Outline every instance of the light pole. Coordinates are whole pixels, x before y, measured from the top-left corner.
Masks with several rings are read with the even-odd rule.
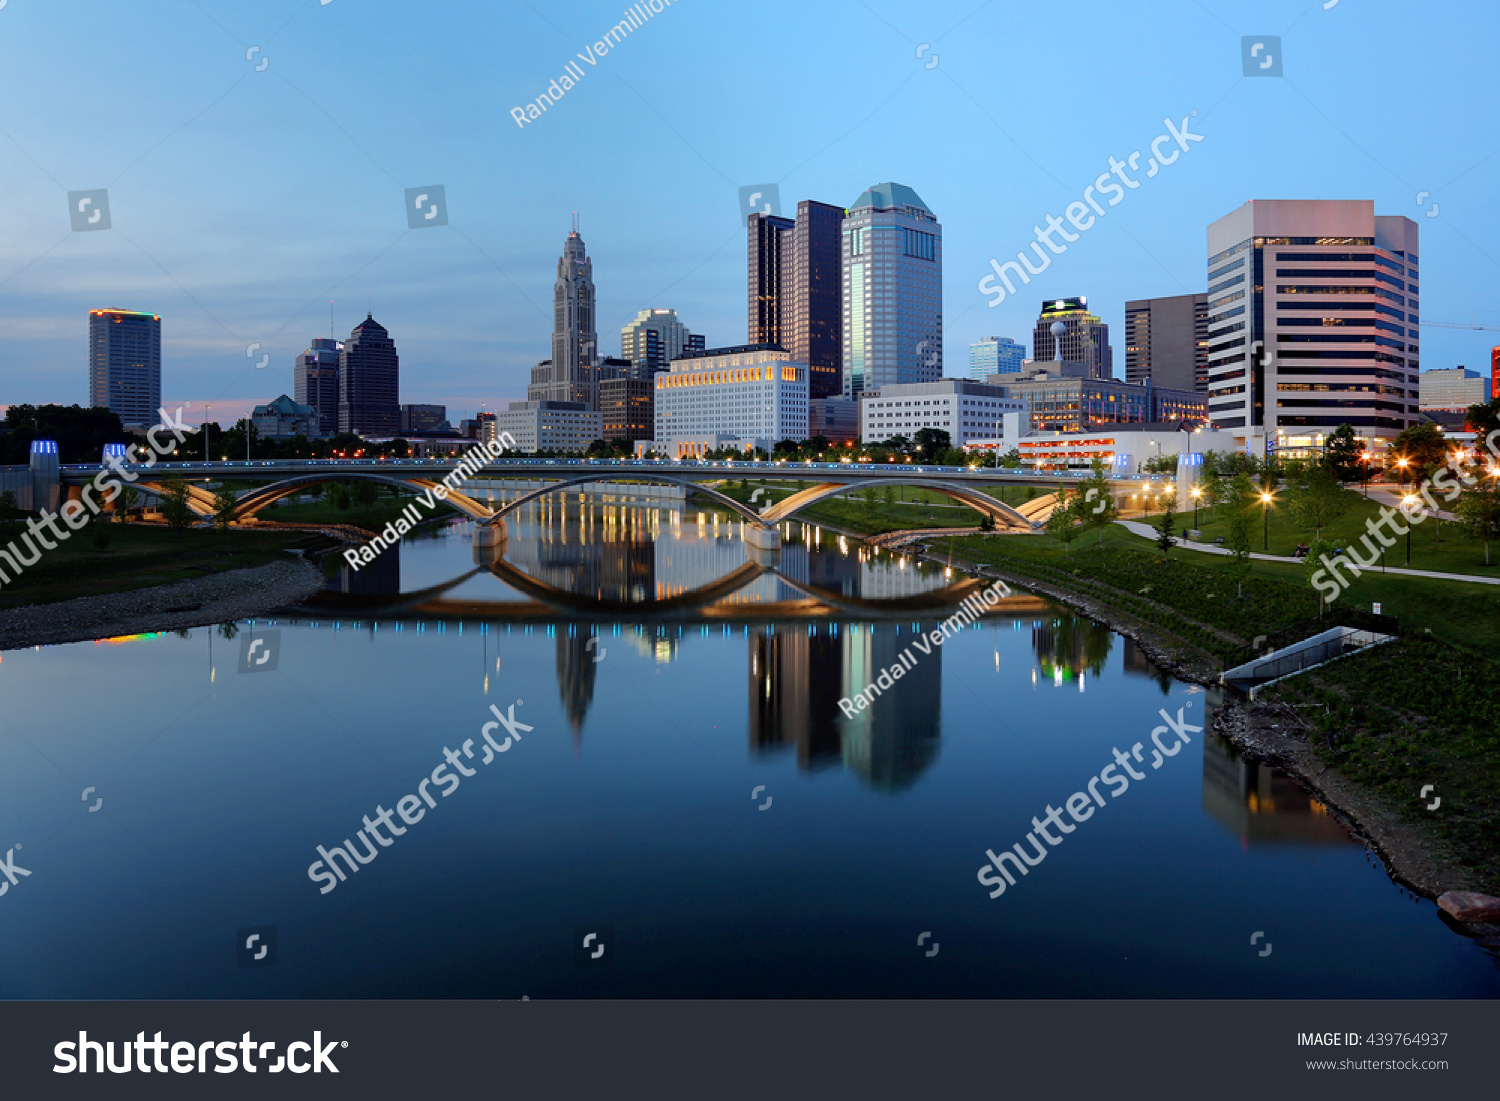
[[[1406,529],[1406,566],[1411,567],[1411,528],[1410,517],[1408,517],[1408,523]],[[1412,494],[1408,494],[1403,500],[1403,504],[1410,505],[1417,501],[1417,497]]]
[[[1269,516],[1270,506],[1273,498],[1271,494],[1267,492],[1262,492],[1261,497],[1264,508],[1264,512],[1263,551],[1268,551],[1268,538]]]
[[[204,445],[204,460],[206,464],[209,460],[209,449],[208,416],[211,409],[211,405],[205,405],[203,428],[202,430],[205,438]]]
[[[1367,450],[1361,454],[1361,478],[1365,498],[1368,499],[1369,470],[1371,455]]]
[[[1196,531],[1199,527],[1198,520],[1198,515],[1200,500],[1202,492],[1200,487],[1194,486],[1191,492],[1193,498],[1194,512],[1194,522],[1193,526]]]

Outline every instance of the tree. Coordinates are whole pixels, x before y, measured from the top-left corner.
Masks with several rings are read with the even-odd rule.
[[[1393,473],[1404,484],[1419,484],[1448,462],[1450,455],[1450,447],[1438,427],[1430,422],[1410,425],[1392,441],[1386,456],[1386,470]]]
[[[92,542],[97,549],[102,552],[106,550],[111,542],[112,532],[109,525],[96,519],[90,524]]]
[[[162,482],[161,512],[169,527],[179,534],[193,523],[194,514],[189,505],[189,487],[186,481],[179,479],[167,479]]]
[[[0,492],[0,522],[8,522],[14,519],[18,513],[17,499],[13,491],[7,490]]]
[[[951,436],[946,430],[927,427],[918,430],[915,434],[915,442],[921,462],[934,463],[939,455],[951,448]]]
[[[1096,455],[1092,459],[1090,476],[1080,486],[1079,506],[1083,522],[1098,531],[1100,546],[1102,542],[1103,531],[1119,517],[1119,507],[1111,491],[1104,463],[1100,456]]]
[[[129,522],[129,511],[135,507],[139,497],[139,492],[132,486],[124,484],[114,499],[114,509],[119,519],[123,522]]]
[[[1351,483],[1361,480],[1363,470],[1362,449],[1351,425],[1344,423],[1326,438],[1323,462],[1341,483]]]
[[[237,503],[237,498],[234,492],[226,487],[221,487],[214,495],[214,521],[220,531],[227,531],[234,518],[234,514]]]
[[[60,463],[97,463],[106,443],[132,443],[132,435],[124,429],[117,414],[104,407],[17,404],[8,407],[4,421],[4,431],[0,431],[0,465],[24,465],[29,461],[30,445],[35,439],[47,439],[57,442]]]
[[[1000,465],[1006,468],[1020,468],[1022,464],[1021,460],[1021,456],[1018,448],[1013,448],[1002,456],[999,460]]]
[[[1293,515],[1304,524],[1314,527],[1314,538],[1321,538],[1321,528],[1345,513],[1350,506],[1351,501],[1340,480],[1327,463],[1314,463],[1306,466],[1287,482],[1286,498]]]
[[[1158,454],[1146,460],[1143,466],[1145,472],[1150,474],[1175,475],[1179,457],[1175,454]]]
[[[1081,499],[1080,495],[1070,493],[1065,487],[1057,492],[1057,503],[1044,525],[1044,529],[1063,543],[1065,550],[1065,558],[1070,556],[1069,546],[1079,536],[1080,530],[1077,524],[1076,501]]]
[[[1500,429],[1500,394],[1496,394],[1489,403],[1472,405],[1466,411],[1466,428],[1477,433],[1479,441],[1487,440],[1490,433]]]
[[[1484,540],[1485,566],[1490,566],[1490,542],[1500,536],[1500,485],[1492,478],[1489,486],[1480,485],[1463,493],[1453,509],[1458,522],[1467,536]]]
[[[1233,558],[1231,573],[1237,577],[1239,584],[1238,592],[1242,595],[1243,578],[1248,575],[1251,565],[1251,551],[1257,494],[1248,472],[1242,472],[1237,474],[1222,487],[1221,499],[1227,511],[1229,531],[1226,540],[1226,546]]]
[[[361,479],[354,484],[352,492],[352,499],[354,503],[360,505],[367,514],[373,505],[377,502],[379,494],[378,484],[367,479]]]
[[[1175,511],[1175,499],[1169,496],[1166,501],[1162,517],[1158,525],[1159,534],[1156,540],[1157,546],[1162,552],[1164,559],[1168,557],[1170,549],[1176,544],[1177,540],[1173,535]]]

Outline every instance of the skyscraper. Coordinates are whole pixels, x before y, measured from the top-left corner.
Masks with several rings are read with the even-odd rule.
[[[970,344],[969,357],[969,380],[983,383],[990,374],[1007,374],[1020,372],[1026,357],[1026,346],[1008,337],[990,336]]]
[[[670,361],[689,349],[693,335],[681,322],[674,309],[644,309],[639,311],[635,319],[621,329],[621,357],[631,362],[630,377],[640,380],[648,380],[656,373],[668,369]]]
[[[89,311],[89,382],[90,404],[95,407],[105,407],[116,413],[125,426],[149,427],[158,423],[161,398],[161,317],[156,314],[108,308]]]
[[[1371,200],[1252,200],[1208,226],[1209,413],[1215,426],[1232,432],[1258,454],[1268,447],[1316,450],[1327,435],[1346,422],[1363,438],[1391,438],[1419,419],[1418,315],[1418,224],[1403,216],[1375,216]]]
[[[294,363],[295,400],[299,403],[310,406],[318,411],[318,435],[331,436],[338,432],[340,392],[339,386],[341,342],[330,338],[314,338],[308,349],[296,357]]]
[[[1153,385],[1207,392],[1207,294],[1184,295],[1127,301],[1126,306],[1126,381],[1136,383],[1151,381]]]
[[[942,376],[942,272],[941,227],[931,211],[911,187],[887,181],[865,191],[848,210],[842,224],[842,397],[857,398],[865,389],[886,385],[934,381]]]
[[[580,402],[594,410],[597,400],[597,381],[594,370],[598,356],[595,317],[595,290],[592,278],[592,265],[574,218],[575,224],[565,241],[563,252],[558,262],[554,291],[554,323],[551,358],[534,369],[526,400]]]
[[[1090,378],[1107,379],[1113,377],[1112,355],[1107,324],[1088,311],[1085,297],[1046,300],[1033,333],[1034,360],[1038,362],[1060,360],[1088,365]],[[1060,341],[1053,336],[1052,326],[1056,322],[1064,326]]]
[[[761,214],[750,217],[748,247],[748,342],[775,343],[791,352],[794,360],[809,364],[812,398],[840,395],[842,387],[841,249],[840,229],[845,213],[840,207],[804,199],[799,203],[796,220]]]
[[[367,314],[366,320],[354,328],[340,353],[338,432],[351,432],[366,436],[394,436],[400,431],[399,384],[399,362],[397,350],[386,329]]]

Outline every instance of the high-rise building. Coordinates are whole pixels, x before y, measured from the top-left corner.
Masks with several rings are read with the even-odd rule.
[[[1033,334],[1034,362],[1063,361],[1086,364],[1091,378],[1108,379],[1113,377],[1112,347],[1109,342],[1108,325],[1088,310],[1086,297],[1045,300]],[[1061,333],[1053,333],[1056,323],[1063,326]]]
[[[842,224],[842,397],[858,398],[865,390],[889,385],[934,381],[942,377],[942,229],[933,213],[910,186],[887,182],[867,189],[848,210]]]
[[[846,212],[840,207],[805,199],[799,203],[795,220],[762,214],[751,216],[748,241],[748,342],[778,344],[791,353],[794,361],[808,363],[812,398],[838,395],[842,388],[842,301],[840,228]]]
[[[1500,346],[1494,346],[1491,351],[1490,395],[1492,400],[1500,397]]]
[[[1475,371],[1460,366],[1449,369],[1433,369],[1421,373],[1419,384],[1419,408],[1424,411],[1443,411],[1464,412],[1471,406],[1488,402],[1491,396],[1488,380]]]
[[[631,362],[630,374],[633,378],[649,381],[655,373],[667,370],[672,359],[691,349],[693,334],[681,323],[674,309],[644,309],[639,311],[635,319],[621,329],[621,358]],[[698,339],[700,351],[703,342],[701,335]]]
[[[1126,303],[1126,339],[1125,360],[1126,382],[1143,383],[1149,379],[1158,386],[1206,392],[1208,387],[1207,362],[1207,293],[1132,300]]]
[[[327,437],[338,433],[340,358],[343,342],[327,338],[314,338],[307,350],[297,356],[294,362],[294,385],[296,402],[315,408],[318,415],[317,435]]]
[[[1020,372],[1026,358],[1026,346],[1008,337],[990,336],[970,344],[969,357],[969,377],[971,381],[982,382],[991,374]]]
[[[527,397],[528,402],[545,401],[584,404],[593,410],[597,399],[595,367],[598,357],[595,312],[595,289],[592,277],[592,266],[575,220],[558,263],[554,291],[554,323],[551,358],[533,370]]]
[[[156,314],[109,308],[89,311],[89,378],[90,404],[95,407],[105,407],[116,413],[124,425],[144,428],[158,424],[161,399],[161,317]]]
[[[399,386],[399,362],[397,350],[386,329],[367,314],[367,318],[352,330],[340,353],[338,431],[375,437],[396,435],[400,431]]]
[[[1418,223],[1401,216],[1376,216],[1370,200],[1252,200],[1208,226],[1209,363],[1209,413],[1215,426],[1230,430],[1256,454],[1267,448],[1315,451],[1327,435],[1346,422],[1364,439],[1389,439],[1419,419],[1419,365]]]

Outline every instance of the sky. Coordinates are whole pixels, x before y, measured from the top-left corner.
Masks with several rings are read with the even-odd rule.
[[[1493,208],[1500,154],[1494,53],[1500,4],[1463,1],[1417,8],[1387,0],[1029,4],[1008,0],[757,0],[675,0],[602,56],[588,49],[622,18],[625,4],[584,0],[403,3],[359,0],[0,0],[0,403],[87,403],[87,310],[111,306],[163,315],[163,399],[226,420],[293,388],[292,358],[332,326],[341,338],[369,312],[392,333],[401,357],[401,401],[446,404],[451,421],[524,397],[531,366],[550,355],[552,283],[574,211],[594,265],[601,352],[619,354],[618,330],[642,308],[671,308],[713,348],[746,341],[746,247],[739,188],[775,183],[783,214],[804,198],[848,206],[870,185],[892,180],[915,188],[944,228],[944,374],[966,375],[969,342],[993,334],[1027,342],[1043,299],[1083,294],[1111,328],[1116,374],[1123,376],[1125,300],[1206,290],[1206,225],[1252,198],[1360,198],[1420,224],[1423,320],[1499,326],[1500,233]],[[993,308],[978,288],[992,258],[1011,258],[1117,159],[1148,148],[1168,120],[1204,137],[1119,202],[1030,285]],[[1422,367],[1485,367],[1500,332],[1425,328]],[[67,192],[107,189],[110,229],[73,231]],[[519,127],[510,111],[538,98],[572,61],[586,75],[540,118]],[[448,223],[408,228],[406,188],[444,189]],[[1245,76],[1244,37],[1280,36],[1279,76]]]

